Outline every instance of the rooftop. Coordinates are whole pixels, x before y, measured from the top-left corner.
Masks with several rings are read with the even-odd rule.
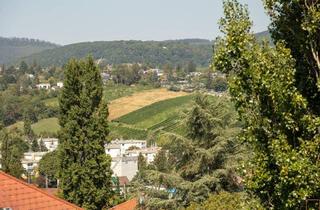
[[[132,199],[127,201],[116,206],[115,206],[109,210],[132,210],[136,209],[136,208],[138,204],[137,199],[135,198]]]
[[[23,210],[37,209],[58,210],[68,210],[83,209],[75,205],[64,200],[49,194],[42,190],[32,185],[25,183],[25,182],[5,173],[0,171],[0,208],[10,208],[14,210],[16,209]]]

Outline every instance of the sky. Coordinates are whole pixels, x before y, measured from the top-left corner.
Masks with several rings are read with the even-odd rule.
[[[78,42],[91,41],[132,40],[162,40],[192,38],[201,38],[213,40],[219,33],[218,21],[223,12],[222,4],[222,0],[0,0],[0,36],[5,37],[26,37],[44,40],[64,45]],[[262,0],[240,0],[241,3],[248,4],[251,17],[254,23],[253,31],[258,32],[266,30],[270,21],[263,8]]]

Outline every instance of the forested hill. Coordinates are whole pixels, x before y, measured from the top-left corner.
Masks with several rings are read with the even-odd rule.
[[[104,41],[86,42],[67,45],[57,48],[48,50],[22,58],[29,63],[35,60],[42,66],[59,65],[65,64],[70,57],[81,58],[91,54],[96,59],[105,59],[105,62],[110,64],[131,63],[147,63],[156,66],[169,63],[173,65],[187,63],[185,62],[192,61],[199,66],[207,66],[210,61],[213,49],[212,48],[212,42],[208,40],[198,39],[187,39],[183,40],[155,41]]]
[[[34,39],[22,38],[10,38],[0,37],[0,64],[5,63],[11,62],[21,57],[28,56],[35,53],[38,53],[44,50],[51,49],[58,47],[60,46],[49,42]]]
[[[212,41],[204,39],[184,39],[180,40],[152,41],[105,41],[85,42],[72,44],[59,47],[55,47],[55,45],[46,45],[40,41],[39,46],[46,46],[54,49],[46,50],[14,60],[16,62],[10,62],[11,64],[18,63],[22,60],[25,60],[29,64],[35,61],[43,67],[55,65],[57,66],[61,66],[67,62],[71,57],[82,58],[90,54],[96,59],[104,59],[105,63],[111,64],[132,63],[143,63],[152,65],[156,67],[165,64],[177,65],[178,64],[185,64],[190,61],[192,61],[198,66],[208,66],[213,52]],[[256,36],[261,41],[263,37],[271,40],[269,32],[265,31],[266,32],[257,33]]]

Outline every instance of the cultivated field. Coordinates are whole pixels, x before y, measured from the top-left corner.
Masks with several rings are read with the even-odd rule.
[[[187,93],[183,92],[175,92],[169,91],[166,89],[162,88],[160,89],[156,89],[144,91],[136,93],[135,93],[130,96],[119,98],[110,102],[109,107],[109,119],[112,120],[120,117],[148,105],[164,100],[181,96],[187,95]]]

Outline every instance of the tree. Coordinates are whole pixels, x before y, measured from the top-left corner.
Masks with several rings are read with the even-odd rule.
[[[48,149],[45,145],[42,139],[43,138],[41,138],[38,144],[39,144],[39,150],[42,152],[48,151]]]
[[[19,69],[22,74],[25,74],[28,70],[28,66],[26,62],[25,61],[21,61],[20,64]]]
[[[40,148],[38,142],[36,138],[33,138],[31,141],[31,151],[35,152],[39,152],[40,150]]]
[[[186,67],[186,73],[189,73],[197,71],[196,70],[196,65],[192,62],[194,61],[189,61]]]
[[[64,87],[59,99],[60,107],[60,115],[59,122],[61,126],[59,152],[59,178],[60,182],[59,186],[63,197],[67,200],[79,205],[87,209],[101,209],[107,204],[108,198],[112,195],[111,178],[112,171],[110,170],[111,158],[105,154],[104,145],[108,143],[107,136],[109,132],[108,127],[108,111],[107,104],[102,101],[102,81],[99,70],[95,64],[92,57],[88,57],[87,59],[79,61],[71,59],[66,66],[65,73]]]
[[[320,190],[320,186],[313,183],[319,183],[320,166],[319,155],[319,125],[320,120],[316,103],[318,95],[315,81],[311,82],[314,72],[314,63],[302,65],[298,59],[311,59],[308,56],[294,59],[299,51],[305,55],[310,55],[310,48],[303,44],[299,43],[296,49],[287,49],[287,45],[294,48],[295,44],[290,41],[278,41],[275,47],[270,47],[268,43],[260,44],[250,31],[251,25],[247,8],[234,0],[228,0],[224,2],[224,16],[220,22],[220,28],[224,36],[217,44],[214,59],[215,68],[227,74],[229,89],[231,95],[244,126],[240,139],[249,145],[253,151],[252,157],[245,166],[243,171],[247,190],[251,191],[260,198],[266,208],[281,209],[298,209],[303,199],[318,197]],[[309,19],[308,14],[300,14],[306,12],[302,8],[302,4],[310,5],[309,3],[297,1],[266,1],[267,7],[276,8],[272,13],[276,16],[274,33],[279,33],[291,40],[290,33],[302,32],[296,28],[304,27],[298,24],[300,15]],[[305,37],[298,33],[294,39],[299,37],[304,42]],[[310,42],[317,41],[319,35],[316,39],[306,36]],[[319,13],[319,7],[314,7],[314,12]],[[306,86],[300,87],[302,81]],[[314,102],[310,101],[311,94],[313,98]],[[283,34],[283,30],[289,32]],[[292,14],[299,14],[293,17]]]
[[[1,166],[1,170],[18,178],[20,178],[24,171],[23,167],[22,166],[21,160],[23,157],[23,153],[27,151],[28,147],[28,146],[17,134],[9,133],[5,128],[1,128],[0,133],[0,150],[1,156],[0,160]]]
[[[146,169],[147,165],[147,162],[144,156],[140,153],[139,152],[138,161],[138,168],[139,172],[140,172]]]
[[[56,151],[52,151],[54,152],[49,152],[44,155],[39,162],[39,170],[40,174],[45,175],[47,180],[56,180],[58,177],[59,163],[58,156],[58,152]]]
[[[30,143],[34,138],[35,136],[33,131],[31,127],[31,120],[25,116],[24,119],[23,127],[24,129],[24,134],[27,138]]]
[[[143,189],[143,186],[139,186],[148,196],[147,207],[151,209],[176,209],[189,206],[191,202],[200,202],[204,201],[211,195],[223,191],[239,191],[241,187],[237,180],[237,175],[235,172],[238,162],[242,159],[242,146],[238,144],[235,137],[239,130],[236,124],[236,115],[231,103],[217,99],[213,101],[204,96],[198,96],[193,106],[186,116],[187,120],[180,123],[187,125],[185,129],[189,131],[187,137],[171,133],[163,133],[170,140],[163,143],[162,147],[163,149],[156,158],[155,169],[151,167],[144,171],[144,176],[138,178],[141,183],[153,187],[152,189],[148,188]],[[166,189],[166,191],[160,190],[160,187]]]
[[[320,115],[320,105],[318,102],[320,99],[320,46],[320,6],[318,1],[311,0],[309,1],[296,1],[274,0],[264,0],[265,6],[272,22],[269,28],[271,32],[272,38],[276,41],[284,41],[285,47],[291,49],[291,55],[295,60],[295,72],[294,76],[295,80],[295,86],[308,102],[310,108],[316,115]]]
[[[158,154],[156,156],[153,163],[154,163],[154,164],[157,168],[158,171],[163,172],[167,172],[168,168],[168,162],[166,152],[165,150],[160,150]]]

